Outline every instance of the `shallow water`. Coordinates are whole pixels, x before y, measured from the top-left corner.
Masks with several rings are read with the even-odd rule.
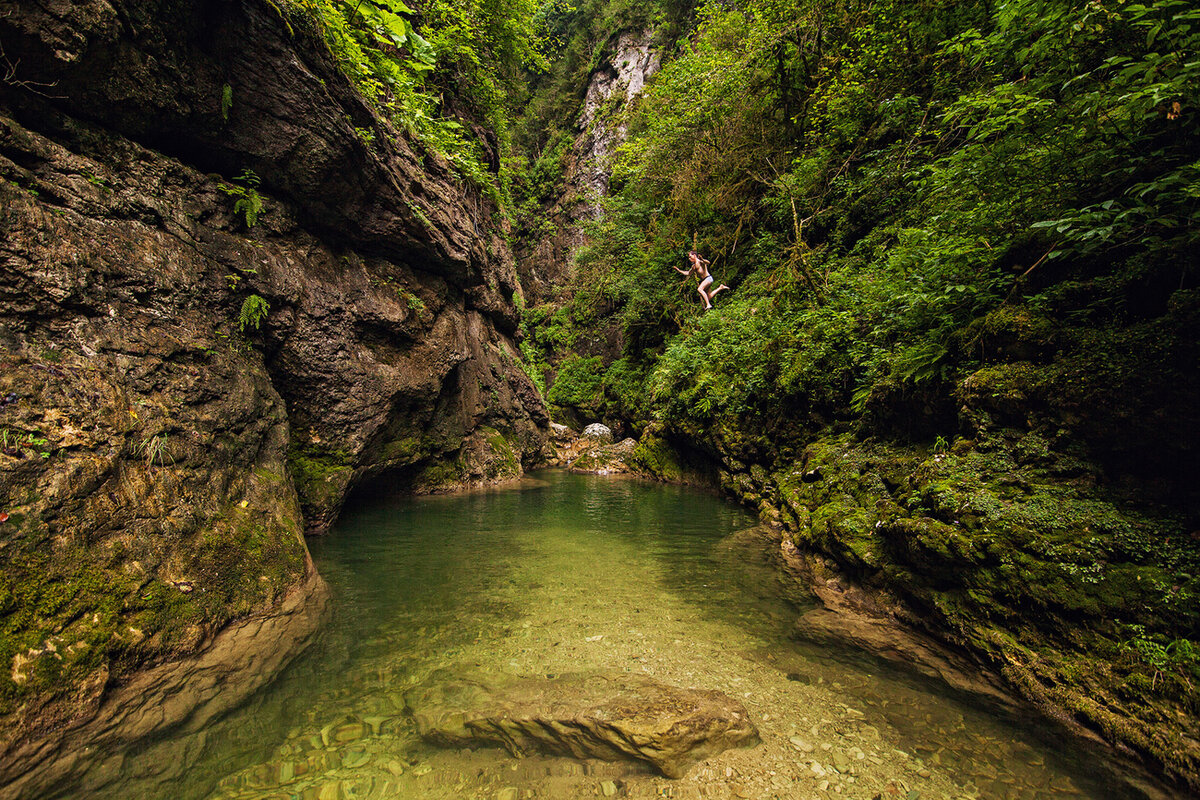
[[[629,480],[548,472],[513,489],[424,498],[358,497],[329,536],[311,544],[315,560],[334,591],[335,613],[320,640],[269,688],[189,747],[200,759],[166,797],[344,800],[348,798],[570,798],[599,796],[701,798],[982,798],[1002,800],[1060,798],[1103,800],[1141,796],[1117,787],[1096,752],[1058,747],[1052,733],[978,709],[973,701],[849,651],[837,652],[787,638],[801,610],[782,598],[759,536],[745,532],[755,521],[738,507],[697,491]],[[421,743],[404,713],[404,691],[445,667],[538,676],[591,670],[641,673],[670,684],[722,690],[744,703],[761,732],[762,745],[720,753],[673,782],[635,765],[538,756],[516,758],[499,749],[439,750]]]

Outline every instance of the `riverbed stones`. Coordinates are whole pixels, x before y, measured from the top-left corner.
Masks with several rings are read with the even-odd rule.
[[[797,736],[791,736],[789,740],[793,747],[797,750],[803,753],[810,753],[815,749],[813,745],[807,741]]]
[[[568,426],[551,421],[550,426],[552,441],[557,445],[566,445],[575,441],[580,435]]]
[[[455,676],[443,670],[407,693],[405,699],[421,737],[441,746],[500,745],[515,754],[536,750],[552,754],[611,761],[630,760],[646,762],[670,778],[682,777],[693,764],[732,747],[757,744],[759,735],[742,704],[719,691],[672,687],[642,676],[589,674],[559,676],[553,679],[468,673]]]

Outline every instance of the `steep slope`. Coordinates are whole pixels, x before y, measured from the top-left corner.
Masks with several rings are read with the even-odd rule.
[[[811,1],[785,7],[766,3],[704,6],[695,33],[670,50],[642,100],[621,111],[630,138],[614,165],[610,196],[563,266],[566,279],[526,314],[527,355],[548,380],[547,401],[562,420],[602,420],[640,435],[636,465],[667,478],[708,475],[787,534],[788,546],[831,602],[932,637],[1081,735],[1100,737],[1176,783],[1173,792],[1200,790],[1200,646],[1197,411],[1196,130],[1196,62],[1185,57],[1200,41],[1200,16],[1167,3],[874,4],[866,8]],[[673,274],[691,246],[712,257],[717,280],[734,288],[704,314],[692,283]]]
[[[649,28],[623,29],[611,33],[599,49],[599,62],[589,74],[581,103],[570,111],[571,119],[545,141],[533,165],[526,190],[530,207],[529,227],[518,240],[517,264],[530,304],[548,300],[569,281],[571,260],[575,251],[585,243],[584,226],[602,216],[601,199],[607,195],[615,152],[626,137],[625,114],[647,83],[660,68],[660,56],[653,42],[652,32]]]
[[[514,357],[516,276],[486,200],[375,114],[337,69],[318,35],[268,2],[18,4],[0,14],[0,44],[12,69],[0,87],[0,339],[3,349],[0,485],[0,714],[4,721],[0,765],[4,797],[30,797],[105,784],[132,742],[174,725],[196,726],[251,692],[298,652],[319,621],[325,591],[307,556],[302,531],[324,529],[356,483],[381,474],[405,487],[434,488],[513,476],[541,456],[548,420],[540,398]]]

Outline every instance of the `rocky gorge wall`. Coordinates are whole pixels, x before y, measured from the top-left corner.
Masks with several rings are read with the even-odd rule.
[[[549,417],[515,355],[517,278],[487,202],[371,111],[337,69],[318,36],[286,20],[271,2],[13,4],[0,14],[0,45],[10,69],[0,88],[0,644],[0,797],[30,797],[95,788],[114,778],[131,743],[175,726],[195,726],[255,690],[300,651],[319,623],[326,591],[307,554],[303,533],[326,529],[355,485],[376,475],[417,490],[513,477],[543,456]],[[251,190],[262,206],[255,221],[234,205]],[[247,169],[262,183],[232,180]]]

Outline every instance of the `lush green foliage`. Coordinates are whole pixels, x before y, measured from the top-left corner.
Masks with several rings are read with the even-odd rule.
[[[980,363],[971,323],[1005,304],[1023,304],[1077,324],[1119,312],[1138,283],[1178,287],[1195,281],[1188,254],[1200,244],[1200,140],[1196,126],[1200,81],[1200,11],[1175,0],[1147,4],[1042,0],[860,4],[758,0],[736,6],[713,2],[700,9],[700,28],[658,78],[631,118],[632,134],[613,179],[618,190],[578,261],[573,316],[587,326],[599,309],[616,309],[633,360],[645,360],[648,346],[659,355],[645,387],[659,412],[698,420],[774,414],[780,407],[864,408],[878,386],[937,384],[961,376]],[[736,288],[702,319],[694,290],[670,271],[693,243],[713,259],[715,275]],[[542,157],[559,148],[552,137]]]
[[[410,7],[400,0],[288,0],[279,8],[294,23],[314,24],[344,71],[366,99],[402,129],[451,161],[460,173],[492,191],[494,198],[506,203],[506,174],[492,175],[483,143],[465,129],[464,122],[480,121],[498,136],[500,148],[506,144],[508,96],[522,79],[522,70],[544,68],[537,4],[532,0],[498,3],[493,0],[430,0]]]
[[[263,199],[257,190],[261,184],[261,180],[253,170],[246,169],[235,178],[233,183],[219,184],[218,189],[230,197],[236,198],[233,208],[234,215],[242,215],[246,228],[252,228],[257,224],[259,216],[264,208]]]
[[[541,208],[553,200],[566,167],[574,137],[582,86],[586,87],[591,74],[610,47],[612,38],[623,30],[654,29],[660,42],[673,39],[690,24],[694,0],[579,0],[572,6],[565,0],[545,0],[536,15],[540,36],[540,50],[547,60],[546,71],[529,75],[525,91],[513,95],[515,107],[521,109],[516,116],[513,145],[508,159],[512,173],[518,221],[526,238],[544,237],[551,233]]]
[[[553,384],[546,396],[547,401],[554,405],[593,409],[599,406],[603,366],[600,357],[583,358],[578,356],[573,356],[563,361]]]
[[[262,322],[268,314],[270,309],[268,301],[256,294],[250,294],[245,299],[240,307],[238,323],[240,331],[244,333],[251,329],[259,329]]]
[[[1171,462],[1195,457],[1163,431],[1163,408],[1183,420],[1194,400],[1200,225],[1200,10],[1182,1],[1062,0],[874,2],[748,0],[737,4],[712,1],[625,121],[630,126],[602,217],[591,226],[564,299],[526,313],[526,358],[559,374],[546,396],[554,403],[672,433],[724,460],[789,468],[799,443],[853,427],[856,436],[900,438],[939,453],[928,464],[965,466],[945,481],[946,508],[914,496],[913,515],[941,514],[946,524],[903,536],[956,542],[966,493],[1011,445],[996,430],[1044,425],[1044,449],[1017,460],[1053,474],[1017,504],[1003,481],[982,485],[968,497],[996,527],[1014,531],[1015,507],[1030,516],[1014,560],[973,574],[984,588],[963,600],[977,620],[1007,584],[1015,596],[1064,564],[1069,573],[1055,584],[1071,614],[1093,614],[1124,668],[1160,691],[1189,689],[1196,674],[1200,550],[1160,524],[1123,539],[1137,513],[1108,509],[1112,525],[1100,536],[1099,502],[1086,486],[1068,503],[1053,493],[1065,476],[1096,475],[1094,458],[1109,458],[1116,475],[1140,469],[1169,485]],[[529,147],[528,202],[536,209],[563,165],[564,132],[543,122],[579,99],[546,84],[529,106]],[[704,313],[693,283],[673,272],[693,246],[709,257],[716,280],[734,287]],[[571,353],[594,330],[618,330],[623,350],[585,359]],[[840,543],[871,534],[856,519],[836,530]],[[1104,591],[1089,594],[1094,571],[1110,569]],[[840,438],[832,463],[844,461],[847,446]],[[564,58],[589,71],[568,45]],[[863,460],[864,475],[884,466]],[[1077,457],[1072,440],[1093,451]]]

